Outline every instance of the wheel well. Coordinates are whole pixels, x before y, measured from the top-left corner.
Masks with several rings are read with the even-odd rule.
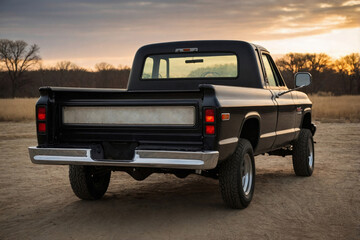
[[[303,128],[311,130],[311,115],[310,113],[306,113],[303,118],[303,120],[301,128]]]
[[[244,124],[243,125],[240,136],[240,138],[243,138],[249,140],[254,150],[257,146],[259,138],[260,128],[259,122],[258,119],[254,118],[252,118],[247,120],[246,120]]]

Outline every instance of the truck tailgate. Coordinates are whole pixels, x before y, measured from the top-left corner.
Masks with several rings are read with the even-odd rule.
[[[37,106],[46,105],[48,110],[47,129],[46,135],[38,135],[38,142],[40,147],[86,146],[99,145],[108,153],[108,158],[128,158],[136,149],[147,150],[151,149],[180,151],[200,151],[211,147],[204,147],[205,143],[203,133],[202,113],[204,105],[205,91],[201,90],[195,91],[169,92],[133,92],[114,90],[90,89],[44,88],[40,90],[41,96]],[[121,152],[127,156],[116,156]]]

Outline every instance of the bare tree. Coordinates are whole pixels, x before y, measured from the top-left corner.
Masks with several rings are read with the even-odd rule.
[[[310,71],[314,71],[319,73],[330,67],[331,63],[331,57],[324,53],[317,54],[315,53],[313,54],[306,54],[308,69]]]
[[[307,61],[306,64],[306,70],[310,72],[312,74],[314,83],[308,88],[310,88],[312,92],[317,92],[324,88],[324,85],[328,84],[327,80],[322,78],[321,76],[325,71],[330,69],[331,67],[332,61],[331,57],[324,53],[312,53],[314,54],[306,53],[305,56]]]
[[[348,66],[349,75],[360,75],[360,54],[358,53],[353,53],[343,57],[343,58],[345,62]]]
[[[343,58],[340,58],[335,61],[333,66],[334,70],[338,73],[340,79],[339,86],[341,82],[344,94],[345,93],[350,93],[351,91],[351,86],[347,68],[347,65]]]
[[[360,54],[358,53],[352,53],[342,58],[345,63],[347,66],[346,68],[350,77],[351,81],[351,93],[358,94],[360,93]]]
[[[0,60],[5,66],[8,72],[11,81],[12,89],[12,98],[14,98],[17,85],[19,80],[25,71],[29,69],[33,65],[37,63],[42,58],[38,55],[39,51],[39,47],[35,44],[28,47],[27,43],[21,40],[13,41],[6,39],[0,39]]]
[[[297,72],[304,70],[306,67],[307,62],[307,58],[306,54],[298,53],[288,53],[283,57],[277,60],[276,63],[277,65],[281,71],[288,71],[294,74]]]
[[[105,62],[100,62],[102,63],[99,63],[95,65],[95,69],[100,72],[104,71],[115,70],[115,67],[114,66],[110,64]]]
[[[129,71],[130,69],[130,67],[126,65],[119,64],[118,66],[118,70],[124,70]]]
[[[80,69],[80,67],[73,63],[69,61],[59,61],[61,62],[57,62],[55,68],[56,70],[63,71],[76,70]]]

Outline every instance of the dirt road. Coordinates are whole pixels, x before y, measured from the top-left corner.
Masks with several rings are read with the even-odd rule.
[[[171,239],[352,239],[360,239],[360,124],[341,124],[319,123],[315,141],[316,158],[314,175],[309,178],[296,177],[293,172],[291,158],[260,156],[256,157],[256,185],[254,199],[248,208],[240,211],[227,209],[222,202],[217,181],[194,175],[179,180],[175,176],[154,174],[144,181],[138,182],[124,173],[113,173],[109,189],[103,200],[91,202],[78,200],[73,194],[68,182],[68,166],[55,166],[35,165],[30,162],[27,150],[28,146],[36,145],[34,125],[30,123],[2,123],[0,126],[0,239]]]

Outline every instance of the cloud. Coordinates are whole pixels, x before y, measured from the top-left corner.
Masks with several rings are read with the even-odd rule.
[[[101,57],[132,56],[137,48],[141,45],[154,42],[197,39],[235,39],[251,41],[284,39],[305,36],[328,33],[335,29],[355,28],[360,26],[360,0],[345,1],[319,0],[292,1],[234,0],[223,1],[215,0],[145,0],[137,1],[127,0],[123,1],[111,0],[100,1],[70,0],[57,1],[53,0],[0,0],[0,38],[21,39],[39,44],[42,50],[50,58],[65,58],[69,56],[80,58],[97,56]]]
[[[292,36],[291,32],[279,31],[271,32],[275,29],[293,28],[295,24],[299,25],[299,31],[292,31],[294,36],[300,34],[307,34],[309,28],[316,26],[326,18],[337,17],[346,17],[346,22],[342,21],[337,24],[332,24],[328,27],[324,26],[316,30],[323,31],[335,28],[357,27],[360,23],[360,14],[354,9],[360,6],[360,1],[354,0],[343,2],[325,3],[320,0],[310,1],[263,1],[258,0],[236,1],[232,0],[228,1],[208,0],[178,1],[152,0],[144,1],[81,1],[77,0],[71,1],[47,1],[33,0],[31,1],[4,1],[0,10],[0,28],[11,32],[20,31],[52,35],[58,31],[58,35],[65,34],[80,34],[85,36],[100,33],[130,31],[135,31],[149,35],[163,34],[169,31],[176,35],[186,34],[203,35],[208,36],[213,31],[230,36],[229,30],[233,30],[232,34],[239,36],[246,36],[252,39],[270,39],[287,37]]]

